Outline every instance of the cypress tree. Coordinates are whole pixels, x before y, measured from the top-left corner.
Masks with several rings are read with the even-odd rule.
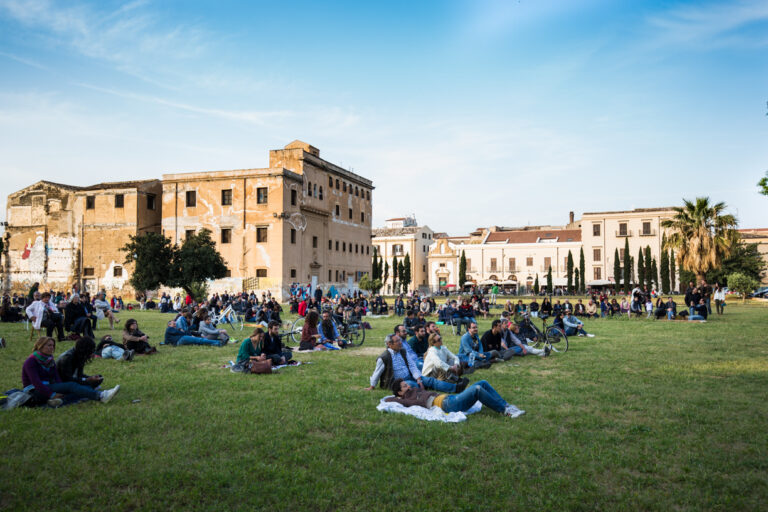
[[[398,273],[399,289],[400,289],[404,292],[408,291],[405,287],[405,273],[403,260],[398,261]]]
[[[676,289],[676,265],[674,249],[670,251],[669,263],[670,273],[670,293]]]
[[[575,293],[579,293],[581,289],[580,274],[578,267],[577,269],[574,269],[574,287]]]
[[[615,294],[618,294],[620,290],[620,285],[622,278],[622,271],[618,248],[616,248],[614,258],[614,277],[615,283],[614,290]]]
[[[644,249],[640,248],[638,253],[637,266],[637,282],[638,286],[642,288],[645,280],[645,267],[643,254],[643,250]]]
[[[389,277],[389,262],[385,260],[384,265],[382,277],[382,285],[385,286]]]
[[[629,249],[628,238],[625,238],[625,245],[623,263],[623,284],[625,293],[629,293],[631,289],[631,285],[630,280],[632,267],[631,262],[631,258],[629,253]]]
[[[551,295],[553,291],[552,271],[551,266],[548,268],[547,277],[547,294]]]
[[[652,263],[651,250],[648,244],[645,249],[644,257],[645,265],[645,284],[649,290],[652,288],[652,282],[655,278],[652,269]]]
[[[397,256],[395,255],[393,256],[392,271],[392,280],[393,278],[392,289],[394,294],[398,293],[397,289],[398,277],[399,276],[398,271],[398,263]]]
[[[539,280],[538,273],[535,278],[534,284],[533,287],[535,295],[538,295],[540,290]]]
[[[379,265],[378,250],[376,246],[374,246],[374,251],[372,264],[371,275],[373,280],[379,279],[381,277],[379,273]]]
[[[403,261],[403,274],[401,278],[402,283],[405,290],[407,292],[412,281],[412,277],[410,257],[407,252]]]
[[[466,281],[467,262],[466,260],[465,251],[462,250],[459,265],[459,276],[458,274],[459,281],[457,284],[460,292],[463,288],[464,284]]]
[[[658,290],[659,286],[658,279],[658,274],[657,263],[655,258],[653,258],[652,261],[651,268],[651,272],[652,284],[653,285],[649,286],[649,290],[654,288],[654,287]]]
[[[585,260],[583,246],[580,250],[579,272],[580,278],[580,287],[577,287],[579,291],[583,293],[586,289],[585,278],[586,273],[585,270]]]
[[[566,268],[567,276],[567,293],[571,295],[573,288],[573,276],[574,266],[573,257],[571,252],[569,249],[567,260],[567,270]]]
[[[670,290],[669,271],[669,259],[668,254],[666,249],[662,246],[660,266],[660,274],[661,282],[660,286],[663,294],[668,294]]]

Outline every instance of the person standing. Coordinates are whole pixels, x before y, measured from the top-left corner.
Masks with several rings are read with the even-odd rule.
[[[722,315],[724,313],[724,309],[725,301],[726,297],[724,288],[717,283],[715,286],[714,294],[714,298],[716,306],[716,311],[718,315]]]

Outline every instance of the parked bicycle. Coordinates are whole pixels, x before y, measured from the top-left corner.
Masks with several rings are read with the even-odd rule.
[[[339,317],[334,314],[334,320],[339,331],[341,338],[348,342],[350,346],[359,346],[363,344],[365,339],[365,331],[362,320],[351,315],[344,315],[348,318]],[[301,339],[302,332],[305,321],[305,317],[298,317],[294,322],[290,332],[290,336],[294,344],[299,344]]]
[[[525,337],[529,339],[529,344],[535,348],[549,347],[552,352],[563,353],[567,352],[569,344],[568,339],[563,329],[553,325],[548,326],[547,321],[548,315],[539,315],[539,319],[542,320],[542,329],[537,328],[531,320],[530,316],[526,313],[521,324],[521,330],[529,330],[533,331],[533,336],[529,332]]]
[[[228,304],[218,315],[214,314],[212,316],[213,324],[216,325],[220,323],[227,324],[235,331],[242,331],[244,327],[244,319],[243,315],[234,310],[231,304]]]

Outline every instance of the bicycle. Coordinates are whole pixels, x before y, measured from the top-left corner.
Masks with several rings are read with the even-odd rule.
[[[350,320],[341,319],[336,322],[340,336],[352,346],[359,346],[363,344],[365,339],[365,330],[362,321],[356,318],[350,318]],[[301,339],[302,332],[305,322],[305,317],[298,317],[293,323],[289,334],[294,344],[299,344]]]
[[[530,319],[529,315],[526,313],[524,317],[524,326],[533,330],[535,339],[530,339],[530,345],[536,348],[545,347],[549,347],[552,352],[563,353],[567,352],[569,344],[567,335],[565,334],[564,330],[554,325],[548,326],[547,321],[548,315],[540,315],[539,317],[542,321],[542,330],[536,327]]]
[[[242,331],[244,327],[244,319],[242,315],[233,309],[231,304],[229,304],[217,315],[212,315],[213,325],[220,323],[228,324],[234,331]]]

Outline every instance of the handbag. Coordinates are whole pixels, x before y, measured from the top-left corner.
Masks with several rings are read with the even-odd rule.
[[[272,359],[266,359],[262,361],[251,361],[249,368],[249,373],[258,374],[272,374]]]

